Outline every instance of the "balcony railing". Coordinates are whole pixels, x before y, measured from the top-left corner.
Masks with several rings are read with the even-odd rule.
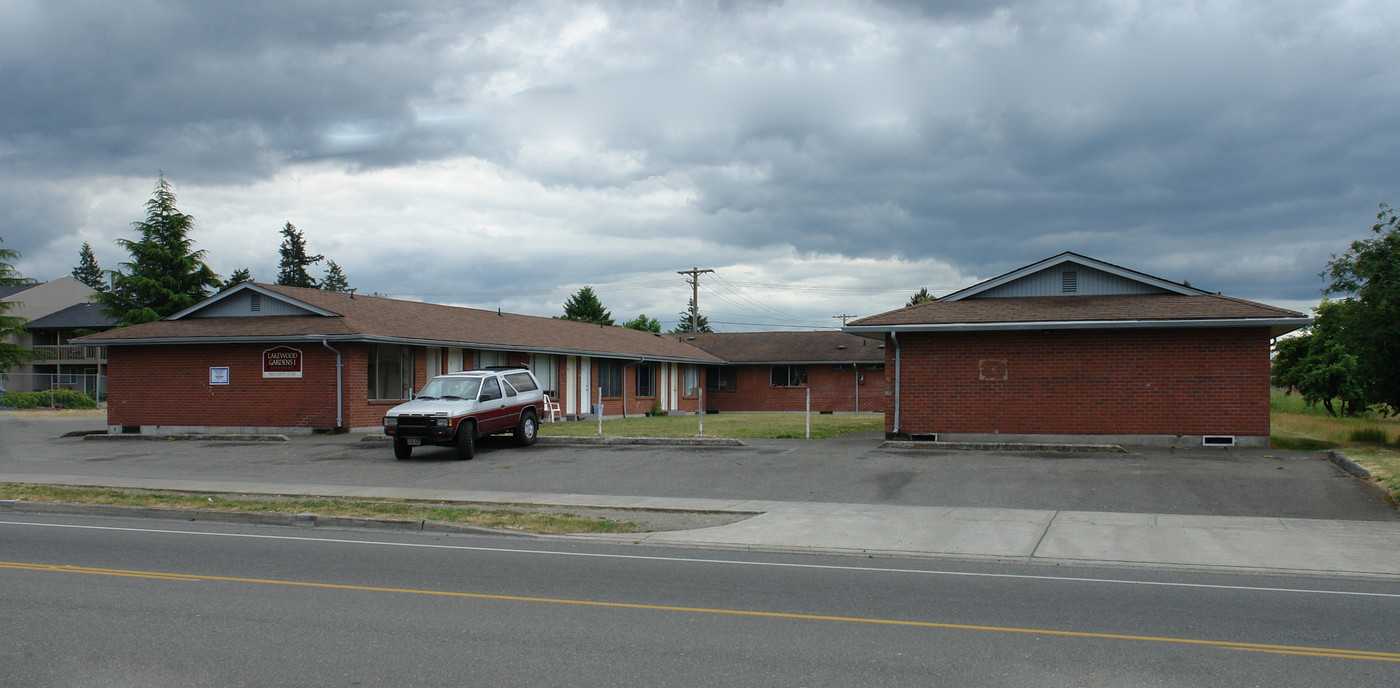
[[[65,345],[36,345],[31,348],[41,353],[41,357],[32,362],[37,364],[50,363],[106,363],[105,347],[97,346]]]

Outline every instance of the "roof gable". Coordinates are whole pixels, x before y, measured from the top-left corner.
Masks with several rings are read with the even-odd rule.
[[[1162,294],[1203,295],[1204,291],[1070,252],[1066,252],[944,296],[940,301],[958,301],[971,298],[999,298],[1065,296],[1092,296]]]
[[[189,318],[245,317],[307,316],[335,317],[341,314],[312,305],[288,295],[274,291],[266,286],[251,282],[243,282],[173,315],[169,316],[168,321]]]

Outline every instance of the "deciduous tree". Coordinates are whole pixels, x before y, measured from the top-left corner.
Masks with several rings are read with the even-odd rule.
[[[1354,241],[1347,252],[1341,256],[1333,255],[1322,277],[1332,279],[1323,292],[1330,295],[1346,294],[1331,312],[1319,311],[1319,329],[1327,318],[1335,320],[1336,337],[1347,350],[1356,357],[1359,384],[1368,403],[1382,405],[1392,412],[1400,410],[1400,217],[1388,204],[1381,204],[1376,223],[1372,228],[1375,238]]]
[[[36,358],[36,352],[24,349],[11,341],[24,334],[26,319],[5,314],[18,304],[12,301],[0,301],[0,379],[7,379],[6,371],[17,364]],[[20,257],[18,252],[8,249],[0,248],[0,286],[20,286],[33,284],[34,280],[25,278],[15,270],[10,262]],[[4,239],[0,238],[0,245]]]
[[[637,316],[637,317],[623,324],[623,327],[636,330],[658,333],[661,333],[661,326],[659,321],[654,318],[648,318],[644,313]]]

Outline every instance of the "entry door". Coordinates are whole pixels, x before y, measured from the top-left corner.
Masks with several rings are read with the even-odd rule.
[[[567,356],[566,363],[565,388],[561,393],[564,398],[564,414],[567,416],[576,414],[578,409],[577,403],[579,382],[577,378],[578,372],[578,359],[574,356]]]
[[[442,374],[442,349],[435,347],[427,347],[426,366],[427,377],[430,381],[434,377]]]
[[[580,385],[579,389],[580,393],[580,413],[591,413],[591,406],[594,402],[591,392],[591,357],[580,357]]]
[[[448,372],[457,372],[463,370],[463,351],[459,348],[453,348],[448,350]]]

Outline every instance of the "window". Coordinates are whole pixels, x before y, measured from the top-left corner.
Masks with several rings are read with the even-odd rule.
[[[505,374],[503,377],[513,388],[521,392],[533,391],[538,388],[528,373],[521,372]]]
[[[486,401],[503,398],[500,386],[495,378],[487,378],[483,383],[481,387],[481,392],[479,398],[480,401]]]
[[[600,360],[598,365],[599,369],[599,388],[603,397],[621,397],[622,385],[622,364],[617,361]]]
[[[781,387],[796,387],[807,386],[807,366],[774,365],[771,369],[771,385]]]
[[[699,376],[700,370],[699,366],[687,364],[682,366],[683,385],[682,396],[689,397],[694,397],[698,395],[699,391]]]
[[[545,394],[553,398],[559,398],[557,390],[559,378],[559,370],[558,359],[553,355],[543,354],[531,355],[530,366]]]
[[[409,398],[413,389],[413,350],[405,345],[370,345],[368,372],[368,390],[370,399],[389,400],[405,400]]]
[[[635,396],[640,397],[650,397],[655,395],[654,384],[654,370],[652,364],[648,363],[639,363],[635,365],[636,373],[636,379]]]
[[[708,366],[706,374],[706,390],[711,391],[733,391],[737,389],[737,369],[730,366]]]

